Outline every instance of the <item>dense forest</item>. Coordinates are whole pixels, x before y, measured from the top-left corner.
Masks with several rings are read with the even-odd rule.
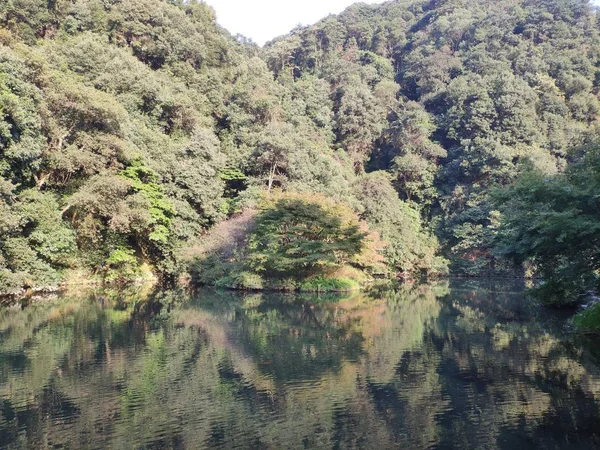
[[[214,11],[202,2],[177,0],[7,0],[0,5],[0,285],[5,292],[56,284],[69,279],[158,277],[171,280],[188,271],[196,281],[227,286],[260,288],[272,282],[279,288],[298,288],[298,274],[308,286],[343,288],[366,277],[388,274],[406,277],[429,274],[541,275],[547,283],[539,289],[571,300],[596,283],[600,234],[597,188],[600,184],[597,119],[600,108],[600,29],[596,11],[588,0],[398,0],[377,5],[355,4],[339,15],[292,31],[261,48],[242,36],[231,36],[217,24]]]

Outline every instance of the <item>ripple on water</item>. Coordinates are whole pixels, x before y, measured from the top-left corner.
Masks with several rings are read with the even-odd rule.
[[[279,302],[272,296],[266,304],[258,294],[251,302],[208,292],[203,300],[182,298],[180,307],[158,318],[145,315],[155,309],[121,305],[118,311],[79,301],[77,308],[37,309],[35,321],[29,319],[27,310],[10,310],[0,321],[0,448],[214,448],[225,449],[366,448],[456,449],[507,448],[587,449],[600,448],[600,370],[581,343],[573,342],[550,318],[538,323],[538,312],[529,315],[517,293],[495,289],[491,298],[489,291],[470,288],[454,290],[422,287],[413,295],[409,289],[390,294],[387,301],[364,298],[349,305],[313,303],[306,309],[307,297]]]

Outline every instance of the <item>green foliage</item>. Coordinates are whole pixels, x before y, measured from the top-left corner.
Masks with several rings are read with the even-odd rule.
[[[322,197],[305,197],[286,195],[267,200],[267,204],[257,218],[256,224],[249,238],[249,264],[255,271],[284,277],[293,276],[303,276],[345,264],[361,253],[367,244],[367,234],[363,232],[357,219],[348,208],[328,202]]]
[[[202,258],[195,258],[191,263],[189,269],[194,284],[201,285],[216,285],[218,281],[228,276],[231,271],[231,265],[224,261],[217,255],[212,254]]]
[[[295,271],[294,258],[303,270],[342,264],[344,260],[374,273],[382,251],[392,269],[405,274],[444,272],[445,260],[438,255],[440,248],[456,272],[474,274],[513,271],[511,251],[495,250],[500,217],[489,192],[497,185],[510,185],[517,177],[524,161],[530,160],[545,177],[566,168],[569,148],[581,142],[596,125],[599,110],[597,63],[600,53],[600,37],[595,14],[587,1],[528,0],[517,4],[487,0],[424,3],[420,0],[355,6],[310,26],[300,27],[262,48],[233,38],[217,25],[213,9],[198,1],[130,0],[116,1],[92,0],[55,1],[13,0],[0,4],[0,176],[8,187],[0,202],[0,270],[13,287],[25,280],[34,285],[45,270],[57,281],[65,269],[82,266],[95,271],[121,246],[133,252],[138,264],[149,263],[158,275],[173,277],[181,268],[187,249],[201,245],[208,230],[257,203],[263,192],[277,189],[307,197],[321,195],[355,209],[389,244],[367,257],[349,232],[345,257],[330,256],[331,242],[314,249],[306,243],[288,246],[264,222],[264,236],[254,241],[253,267],[283,274]],[[13,260],[8,251],[11,239],[28,246],[29,262]],[[563,212],[563,226],[584,226],[578,219]],[[558,268],[571,266],[565,254],[552,263]],[[557,230],[548,230],[548,236],[559,237]]]
[[[533,297],[539,299],[542,304],[552,308],[571,307],[576,306],[581,303],[582,298],[582,294],[587,285],[589,288],[589,278],[587,283],[581,279],[581,275],[573,272],[567,274],[547,273],[546,278],[540,285],[533,288],[528,291]]]
[[[599,267],[598,256],[600,249],[600,217],[597,205],[597,194],[600,187],[600,152],[597,138],[592,138],[590,142],[572,154],[573,161],[564,173],[548,177],[535,169],[526,170],[512,186],[496,192],[495,197],[502,214],[501,225],[495,238],[496,253],[513,259],[516,263],[532,262],[546,283],[535,292],[554,305],[577,303],[579,294],[587,288],[596,288]]]
[[[571,322],[577,332],[585,334],[600,334],[600,304],[596,303],[575,315],[571,320]]]
[[[433,274],[443,274],[446,270],[444,260],[436,255],[438,245],[434,236],[424,228],[418,211],[407,203],[402,201],[386,176],[377,172],[365,176],[355,182],[354,189],[357,197],[363,206],[364,210],[362,216],[372,227],[380,232],[383,240],[388,244],[384,250],[386,260],[396,271],[409,275],[418,275],[422,272]]]
[[[265,283],[262,277],[258,274],[246,271],[236,272],[218,279],[215,284],[218,287],[223,287],[232,289],[255,290],[261,290],[265,287]]]
[[[132,249],[124,247],[119,247],[112,251],[106,260],[104,269],[105,275],[105,279],[108,281],[128,281],[140,276],[141,272],[140,272],[137,259],[134,254]]]
[[[32,81],[35,76],[35,69],[29,66],[35,63],[26,59],[31,55],[20,55],[5,46],[0,45],[0,175],[16,183],[26,182],[40,163],[45,141],[42,128],[41,105],[42,98],[41,91]]]
[[[18,197],[13,194],[14,187],[0,178],[0,210],[2,214],[0,221],[0,280],[4,292],[17,292],[23,287],[44,287],[54,286],[60,279],[61,271],[75,264],[77,253],[74,231],[61,220],[55,195],[41,193],[35,190],[23,191]]]
[[[358,287],[368,281],[372,272],[381,272],[382,260],[381,251],[383,247],[376,232],[370,232],[366,224],[360,222],[357,215],[347,206],[327,199],[323,196],[279,192],[264,195],[261,208],[258,212],[236,216],[220,224],[206,237],[204,245],[192,252],[189,268],[193,282],[239,289],[265,289],[291,291],[307,289],[314,290],[339,290]]]
[[[410,101],[400,107],[395,108],[390,118],[390,125],[383,135],[381,153],[375,161],[390,161],[389,169],[401,198],[418,203],[422,207],[429,207],[439,196],[435,186],[435,179],[440,158],[446,157],[447,153],[439,144],[432,142],[431,137],[435,129],[433,119],[419,103]]]
[[[43,260],[58,268],[70,267],[75,264],[77,255],[76,236],[75,231],[66,223],[62,219],[58,211],[59,207],[56,196],[52,194],[45,194],[35,190],[29,190],[21,193],[19,199],[19,204],[14,206],[21,218],[21,225],[24,229],[30,245]]]
[[[26,238],[16,237],[12,237],[4,240],[2,246],[3,258],[6,262],[4,267],[0,267],[9,286],[13,290],[19,287],[34,288],[42,288],[55,286],[60,279],[60,273],[48,263],[44,261],[30,245]]]
[[[150,169],[143,167],[140,163],[136,163],[121,172],[121,176],[131,181],[134,192],[139,193],[148,201],[151,220],[149,224],[153,229],[148,235],[148,239],[158,244],[166,244],[169,238],[169,234],[173,216],[175,211],[171,203],[165,196],[160,185],[154,182],[158,180],[158,175]]]
[[[378,138],[384,126],[386,111],[381,107],[369,86],[356,77],[352,77],[340,88],[336,119],[337,126],[336,130],[340,144],[347,150],[351,157],[357,170],[361,170],[363,164],[368,158],[373,148],[374,141]]]

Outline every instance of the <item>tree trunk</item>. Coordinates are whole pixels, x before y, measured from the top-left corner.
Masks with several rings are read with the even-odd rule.
[[[270,194],[274,180],[275,174],[276,174],[277,164],[276,162],[273,162],[269,171],[268,187],[268,191]]]

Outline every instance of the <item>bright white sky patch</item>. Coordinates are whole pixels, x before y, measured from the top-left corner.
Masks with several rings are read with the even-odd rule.
[[[214,8],[217,14],[217,21],[234,35],[238,33],[250,38],[255,42],[261,45],[276,37],[287,33],[298,24],[307,25],[312,24],[332,13],[336,15],[355,2],[356,0],[203,0]],[[380,3],[383,1],[366,0],[365,3]]]

